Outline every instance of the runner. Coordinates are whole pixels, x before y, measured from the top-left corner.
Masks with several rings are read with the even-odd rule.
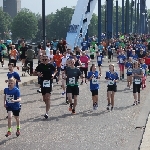
[[[114,66],[115,65],[111,64],[109,66],[109,70],[111,71],[106,72],[106,76],[105,79],[108,80],[108,87],[107,85],[108,89],[107,87],[108,101],[107,110],[109,110],[110,105],[111,107],[111,112],[113,110],[114,106],[114,97],[116,90],[117,92],[117,87],[116,83],[119,78],[118,77],[118,73],[114,71]]]
[[[133,91],[134,101],[133,106],[139,104],[140,104],[140,95],[141,81],[142,76],[143,78],[143,73],[141,68],[138,66],[140,66],[139,62],[136,61],[133,65],[132,78],[133,76]],[[138,93],[138,97],[137,94],[136,93]]]
[[[5,41],[1,40],[0,43],[0,61],[3,68],[4,64],[4,50],[6,50],[6,46],[2,43]]]
[[[133,66],[132,59],[130,56],[127,63],[126,61],[125,67],[127,70],[127,88],[128,86],[130,90],[131,89],[132,79],[132,74]]]
[[[45,101],[46,107],[46,112],[44,116],[47,120],[48,117],[48,113],[50,108],[50,97],[52,88],[52,84],[51,80],[54,78],[56,69],[53,65],[49,63],[49,60],[47,56],[45,54],[42,59],[43,63],[39,64],[36,69],[37,73],[40,78],[41,91],[43,98],[44,103]]]
[[[97,58],[97,62],[99,69],[99,73],[100,77],[102,72],[101,71],[101,69],[103,59],[103,57],[101,53],[97,51],[96,54]]]
[[[122,50],[118,56],[117,58],[119,63],[120,73],[120,80],[124,79],[124,69],[126,58],[126,57],[123,50]]]
[[[75,62],[75,60],[74,59],[70,59],[70,67],[67,67],[66,71],[66,75],[67,89],[67,94],[68,100],[70,104],[69,111],[72,111],[72,114],[75,114],[75,110],[77,103],[77,95],[79,95],[79,89],[78,80],[81,75],[81,73],[79,69],[74,66]],[[72,103],[72,97],[74,94],[74,103]]]
[[[99,86],[98,79],[100,78],[98,72],[97,70],[96,72],[96,65],[94,64],[93,63],[90,69],[90,72],[88,72],[88,77],[87,78],[90,82],[90,88],[92,95],[93,105],[93,109],[96,110],[97,110],[98,106],[98,94]]]
[[[26,47],[24,42],[23,42],[21,47],[20,50],[20,58],[22,61],[22,66],[26,65],[25,64],[26,54],[28,48]]]
[[[79,60],[81,61],[82,67],[81,65],[80,70],[82,73],[82,75],[84,71],[85,79],[85,83],[87,84],[86,80],[87,78],[88,66],[89,60],[84,51],[82,53],[82,57],[81,55]],[[82,77],[81,86],[83,83],[83,79]]]
[[[8,131],[5,136],[7,137],[11,135],[11,130],[12,132],[11,128],[12,122],[12,113],[15,119],[16,119],[17,127],[16,136],[19,136],[20,134],[20,120],[19,118],[20,108],[21,110],[20,105],[21,98],[20,97],[20,93],[19,89],[15,86],[16,84],[16,82],[14,78],[10,78],[9,80],[8,78],[8,85],[9,87],[4,89],[4,106],[8,112]]]

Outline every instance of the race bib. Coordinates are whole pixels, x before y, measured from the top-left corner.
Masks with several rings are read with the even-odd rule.
[[[92,78],[92,84],[98,84],[98,79],[94,78]]]
[[[134,69],[130,68],[129,67],[128,72],[132,73],[132,70]]]
[[[108,85],[113,85],[114,83],[114,81],[110,80],[108,80]]]
[[[145,74],[146,71],[144,70],[146,69],[142,69],[143,74]]]
[[[141,82],[141,80],[139,79],[134,79],[135,84],[140,84]]]
[[[98,61],[101,61],[101,57],[98,57]]]
[[[121,57],[120,59],[120,63],[123,63],[123,59]]]
[[[75,77],[71,77],[73,78],[69,78],[69,84],[73,84],[71,85],[75,84]]]
[[[15,103],[10,101],[15,98],[14,97],[13,95],[6,95],[6,99],[7,103]]]
[[[85,63],[82,63],[82,67],[85,67]]]
[[[43,87],[50,87],[50,80],[44,80],[43,83]]]

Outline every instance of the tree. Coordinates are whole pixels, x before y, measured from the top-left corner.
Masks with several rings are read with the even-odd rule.
[[[8,37],[9,36],[5,33],[9,33],[8,32],[11,28],[11,26],[12,20],[8,13],[3,12],[2,8],[0,6],[0,37],[3,39]]]
[[[15,40],[18,37],[23,37],[28,40],[35,38],[36,35],[38,31],[38,22],[35,14],[30,11],[31,10],[26,9],[22,9],[17,15],[14,19],[12,25],[12,36]]]
[[[53,17],[52,21],[49,26],[48,28],[47,26],[47,37],[52,38],[52,39],[55,38],[59,39],[64,38],[66,38],[66,33],[67,35],[68,28],[71,22],[72,17],[74,10],[75,9],[65,7],[60,10],[57,10]]]

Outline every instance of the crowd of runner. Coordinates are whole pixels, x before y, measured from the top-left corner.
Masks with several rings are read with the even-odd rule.
[[[17,127],[16,135],[19,136],[20,134],[20,124],[19,115],[21,108],[20,100],[21,101],[19,86],[17,82],[21,82],[20,75],[13,69],[16,67],[19,69],[16,62],[20,59],[22,62],[22,67],[26,66],[29,62],[30,70],[30,75],[38,76],[38,84],[41,86],[38,92],[42,94],[43,100],[46,106],[44,118],[47,119],[50,108],[50,103],[51,93],[53,90],[53,84],[57,84],[61,82],[62,91],[62,95],[66,95],[66,103],[69,104],[69,110],[73,114],[77,113],[76,112],[77,101],[79,93],[79,85],[86,84],[89,80],[90,84],[90,89],[93,102],[93,110],[97,110],[98,106],[98,94],[99,90],[100,78],[104,78],[107,80],[107,87],[106,91],[108,103],[107,104],[106,109],[112,111],[114,108],[115,92],[117,92],[117,80],[124,80],[126,74],[127,78],[127,86],[129,90],[133,89],[133,106],[140,104],[140,90],[146,88],[146,78],[149,72],[149,61],[145,61],[150,59],[150,44],[148,40],[146,40],[150,38],[146,35],[139,36],[137,35],[131,36],[121,36],[117,39],[112,39],[108,41],[104,39],[102,42],[98,43],[98,39],[94,36],[88,39],[88,42],[84,39],[80,46],[75,47],[74,50],[70,49],[67,44],[65,40],[60,40],[59,42],[55,39],[51,42],[46,42],[46,49],[44,50],[41,45],[38,45],[38,66],[33,70],[33,51],[31,46],[27,47],[24,40],[22,40],[17,50],[13,44],[11,40],[7,40],[7,45],[3,45],[4,41],[1,40],[0,47],[0,61],[3,68],[4,64],[4,50],[8,49],[7,50],[9,61],[8,67],[9,71],[7,75],[7,79],[4,81],[9,84],[4,90],[4,107],[6,108],[8,115],[8,133],[4,136],[8,137],[11,133],[11,127],[12,115],[16,119]],[[105,77],[102,76],[102,71],[103,61],[105,61],[108,60],[108,69],[106,73]],[[116,72],[112,63],[112,59],[117,62],[119,69],[120,67],[120,72]],[[113,58],[114,53],[117,57]],[[94,58],[97,62],[95,64]]]

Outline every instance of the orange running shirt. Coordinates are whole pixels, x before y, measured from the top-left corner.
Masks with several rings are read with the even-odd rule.
[[[11,59],[16,59],[17,53],[16,49],[12,50],[11,49],[10,55]]]
[[[61,55],[62,54],[58,55],[57,54],[53,56],[53,60],[57,63],[56,64],[57,67],[61,67],[61,61],[63,56]]]

